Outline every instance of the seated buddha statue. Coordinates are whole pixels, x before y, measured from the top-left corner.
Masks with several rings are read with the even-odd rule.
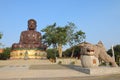
[[[41,49],[46,49],[45,44],[44,46],[41,42],[41,33],[36,31],[37,24],[36,26],[37,22],[33,19],[29,19],[31,20],[28,20],[28,30],[22,32],[20,36],[20,40],[19,43],[14,43],[12,46],[13,51],[15,49],[22,48],[25,49],[23,48],[27,49],[30,49],[35,48],[39,49],[43,48]]]

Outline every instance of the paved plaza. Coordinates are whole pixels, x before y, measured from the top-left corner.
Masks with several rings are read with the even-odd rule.
[[[47,60],[9,60],[5,61],[0,61],[0,80],[119,80],[120,78],[120,74],[109,75],[105,75],[97,76],[86,74],[74,68],[74,66],[80,66],[78,65],[60,65],[53,63],[52,63]]]

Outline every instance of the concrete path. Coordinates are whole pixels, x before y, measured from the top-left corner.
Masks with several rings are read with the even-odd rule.
[[[0,78],[4,79],[5,78],[47,78],[62,77],[74,77],[85,76],[89,76],[88,74],[82,73],[78,71],[74,70],[64,66],[60,65],[53,64],[45,65],[41,64],[43,65],[31,65],[27,66],[29,65],[25,65],[21,66],[23,65],[11,66],[7,66],[0,68]]]
[[[24,78],[20,80],[120,80],[120,75],[109,75],[107,76],[94,76],[84,77],[78,76],[80,77],[66,77],[52,78]],[[16,78],[16,80],[17,80],[17,79]]]
[[[86,74],[74,69],[73,66],[74,65],[60,65],[51,63],[47,60],[11,60],[7,61],[0,61],[0,80],[118,80],[120,79],[120,75],[116,75],[108,76],[110,75],[102,76],[94,76],[94,77],[88,74]]]
[[[9,79],[20,78],[18,79],[25,78],[47,78],[62,77],[74,77],[85,76],[89,76],[88,74],[82,73],[78,71],[72,69],[66,66],[64,66],[56,64],[51,63],[47,60],[12,60],[10,61],[0,61],[0,79]]]

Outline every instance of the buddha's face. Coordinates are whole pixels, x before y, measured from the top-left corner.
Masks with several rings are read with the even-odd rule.
[[[31,30],[35,30],[36,28],[36,22],[33,20],[29,20],[28,23],[28,29]]]

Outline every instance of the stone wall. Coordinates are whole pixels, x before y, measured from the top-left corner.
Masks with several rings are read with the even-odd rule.
[[[57,64],[71,64],[80,65],[81,63],[80,59],[72,58],[57,58],[56,61]]]

